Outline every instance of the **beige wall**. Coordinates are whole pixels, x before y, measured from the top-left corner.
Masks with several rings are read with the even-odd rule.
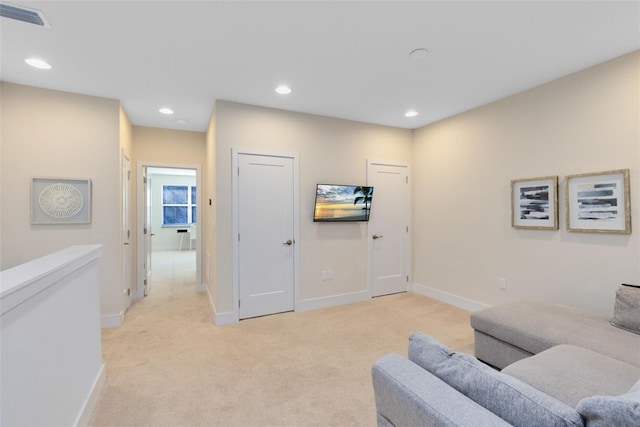
[[[203,187],[204,199],[206,196],[206,204],[203,205],[202,214],[203,220],[201,225],[203,238],[203,278],[207,292],[210,298],[210,303],[215,316],[218,305],[217,300],[217,288],[216,284],[217,270],[217,230],[216,217],[217,195],[216,189],[217,185],[216,174],[216,126],[217,104],[214,106],[206,134],[206,148],[205,161],[206,165],[204,174]]]
[[[120,230],[120,140],[120,104],[115,100],[60,92],[1,82],[1,198],[1,269],[6,269],[73,245],[102,244],[104,248],[100,263],[100,284],[101,312],[103,316],[119,316],[122,312]],[[30,183],[32,177],[75,178],[92,179],[92,211],[90,224],[60,225],[30,225]]]
[[[205,156],[205,133],[201,132],[185,131],[138,126],[133,126],[133,154],[136,161],[164,162],[190,164],[203,164]]]
[[[366,184],[366,159],[373,159],[411,163],[412,131],[400,129],[252,106],[222,101],[217,101],[215,117],[216,196],[217,261],[216,292],[214,298],[216,313],[227,312],[233,310],[232,256],[231,159],[232,147],[280,152],[299,153],[300,185],[300,284],[299,301],[338,297],[356,292],[367,291],[367,224],[321,224],[312,222],[316,183]],[[322,270],[334,270],[334,280],[322,282],[321,275]]]
[[[132,126],[119,101],[2,83],[1,149],[0,268],[5,269],[71,245],[99,243],[105,246],[101,262],[101,309],[103,317],[122,315],[120,162],[122,151],[131,159],[132,183],[136,183],[137,162],[201,165],[203,194],[200,227],[204,228],[202,271],[217,313],[232,311],[231,212],[231,147],[292,152],[300,155],[300,300],[323,299],[366,290],[366,224],[356,225],[355,239],[345,238],[346,224],[336,224],[330,231],[312,222],[313,194],[316,182],[355,183],[366,181],[366,159],[391,160],[413,164],[413,278],[416,288],[490,305],[522,298],[539,298],[608,313],[612,310],[613,292],[620,282],[640,282],[640,241],[637,231],[630,235],[571,233],[565,232],[563,177],[570,174],[625,168],[631,169],[631,202],[638,201],[640,162],[640,53],[634,53],[415,131],[405,130],[218,101],[206,133]],[[88,178],[93,182],[92,224],[85,225],[34,226],[30,224],[29,189],[32,176]],[[560,231],[513,230],[510,225],[510,179],[560,175]],[[332,268],[335,281],[323,283],[320,272]],[[136,219],[136,185],[131,186],[132,216]],[[498,277],[507,278],[507,291],[498,290]],[[640,225],[636,208],[631,221]],[[136,236],[136,220],[131,220],[132,234]]]
[[[120,230],[122,231],[120,244],[122,249],[120,265],[122,272],[122,281],[121,286],[124,311],[127,309],[130,303],[130,293],[134,291],[135,285],[135,271],[133,245],[135,241],[135,202],[134,193],[135,181],[132,179],[134,166],[132,159],[133,141],[133,127],[124,108],[120,104],[119,112],[120,152],[119,160],[120,164],[119,170],[123,170],[125,158],[129,160],[129,165],[131,172],[131,177],[126,181],[121,172],[119,175],[119,189],[122,189],[120,195]],[[125,185],[128,187],[128,208],[125,213],[124,197],[123,197]],[[125,218],[129,227],[126,228],[130,231],[129,245],[123,245],[127,240],[124,233],[125,227]],[[129,293],[126,289],[130,289]]]
[[[631,203],[639,203],[640,173],[640,54],[636,52],[415,131],[413,156],[415,164],[413,194],[413,276],[415,285],[490,305],[523,298],[538,298],[593,310],[607,314],[612,314],[615,289],[620,283],[640,283],[640,243],[638,209],[632,210],[632,222],[637,230],[630,235],[578,233],[566,231],[563,187],[565,175],[629,168],[631,173]],[[560,231],[516,230],[510,226],[510,179],[559,175]],[[498,287],[499,276],[507,279],[507,291],[501,291]]]
[[[120,145],[123,152],[131,161],[133,149],[133,127],[124,109],[120,104],[119,109],[119,121],[120,141]]]

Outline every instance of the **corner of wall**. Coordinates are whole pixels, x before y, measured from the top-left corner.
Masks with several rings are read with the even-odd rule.
[[[112,328],[116,328],[122,325],[124,321],[124,310],[119,313],[111,315],[101,315],[101,328],[104,329]]]

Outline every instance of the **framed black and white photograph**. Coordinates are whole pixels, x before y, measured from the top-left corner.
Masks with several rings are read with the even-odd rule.
[[[519,229],[558,230],[558,198],[557,194],[558,182],[558,176],[547,176],[537,178],[517,179],[511,181],[511,193],[512,227]]]
[[[85,224],[91,222],[91,181],[86,179],[33,178],[31,185],[31,224]]]
[[[629,169],[610,171],[573,175],[567,176],[565,180],[565,198],[567,227],[568,231],[587,232],[620,233],[627,234],[631,233]]]

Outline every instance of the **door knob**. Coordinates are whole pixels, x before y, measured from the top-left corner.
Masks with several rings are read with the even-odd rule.
[[[376,240],[383,237],[382,235],[375,235],[375,234],[371,237],[375,240]]]
[[[295,241],[290,239],[288,240],[284,243],[282,244],[285,245],[289,246],[295,243]]]

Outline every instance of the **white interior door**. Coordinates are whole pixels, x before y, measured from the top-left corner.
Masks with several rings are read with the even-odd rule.
[[[370,271],[372,297],[407,291],[409,276],[410,240],[409,242],[410,197],[408,179],[408,166],[373,162],[368,162],[367,169],[367,185],[374,187],[372,207],[368,229],[370,241],[369,246],[371,263],[369,267]]]
[[[123,244],[122,257],[122,264],[123,300],[123,308],[126,312],[131,303],[132,295],[131,289],[132,277],[132,269],[131,262],[132,258],[130,222],[131,215],[130,202],[130,180],[131,174],[130,159],[126,157],[123,152],[122,157],[122,240]]]
[[[294,218],[294,158],[238,153],[238,271],[239,317],[241,319],[294,310],[294,265],[295,241]]]
[[[152,228],[152,195],[150,178],[147,173],[147,168],[143,167],[143,192],[145,200],[144,235],[144,254],[145,258],[144,267],[144,278],[143,282],[144,288],[143,295],[146,296],[149,294],[151,285],[152,259],[152,239],[153,235]]]

